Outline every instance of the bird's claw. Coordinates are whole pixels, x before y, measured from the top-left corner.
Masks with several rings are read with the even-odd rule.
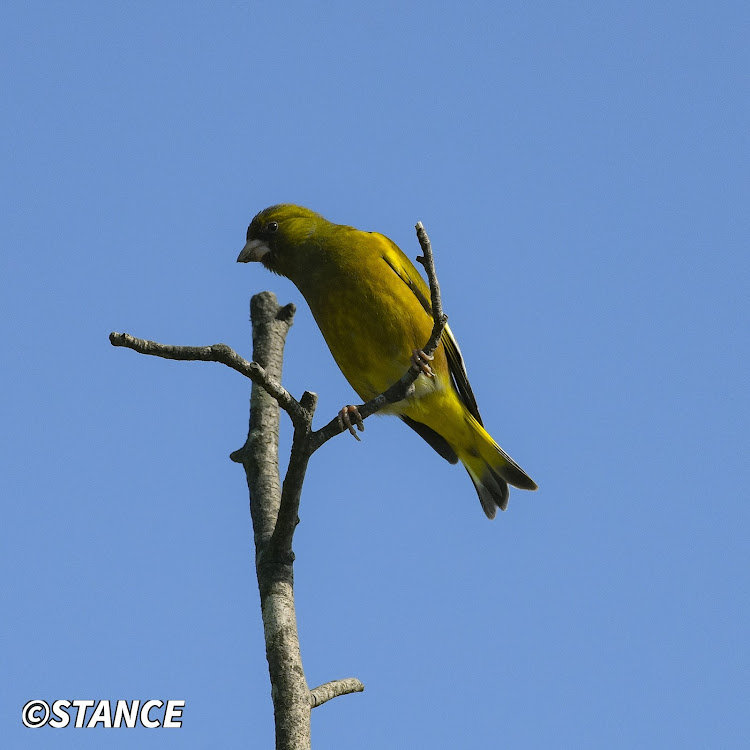
[[[360,432],[364,430],[364,422],[356,406],[348,405],[341,409],[338,415],[338,424],[342,433],[346,429],[359,441],[361,441],[355,430],[355,425]]]
[[[414,349],[411,358],[411,363],[415,366],[425,375],[430,378],[434,377],[434,372],[428,363],[434,359],[434,356],[425,354],[425,352],[420,349]]]

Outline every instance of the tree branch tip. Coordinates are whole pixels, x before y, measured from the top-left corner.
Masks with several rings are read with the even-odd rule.
[[[277,314],[277,319],[286,322],[288,322],[292,320],[296,312],[296,305],[293,303],[288,303],[287,305],[280,307],[280,308]]]
[[[229,456],[230,460],[236,463],[240,464],[244,464],[246,452],[245,445],[243,447],[232,452]]]
[[[302,396],[299,402],[301,406],[305,409],[309,411],[314,411],[316,407],[318,398],[317,394],[315,392],[305,391]]]
[[[277,300],[275,293],[269,290],[265,290],[258,292],[251,297],[251,303],[256,300],[259,302],[266,301],[271,301],[276,302]]]
[[[336,697],[357,692],[363,692],[365,688],[362,682],[356,678],[345,678],[347,679],[336,680],[325,683],[311,690],[309,695],[311,707],[314,708]]]

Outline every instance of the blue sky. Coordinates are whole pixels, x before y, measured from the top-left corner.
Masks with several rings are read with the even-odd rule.
[[[246,437],[249,383],[220,365],[168,362],[109,347],[112,329],[175,344],[227,343],[249,357],[248,297],[265,288],[300,307],[287,343],[284,383],[293,394],[319,393],[318,425],[354,399],[293,285],[258,268],[234,263],[254,213],[282,200],[307,205],[332,220],[387,234],[413,258],[419,251],[412,226],[421,219],[431,235],[445,304],[489,432],[541,485],[536,494],[513,491],[508,512],[488,523],[465,472],[444,462],[395,418],[371,419],[361,444],[344,435],[316,454],[308,474],[295,544],[297,608],[305,669],[311,686],[339,677],[358,676],[367,688],[313,711],[313,747],[735,748],[748,737],[748,353],[747,8],[739,2],[302,3],[8,3],[0,10],[2,262],[0,273],[4,442],[3,453],[1,732],[13,748],[270,748],[273,729],[244,475],[227,457]],[[19,715],[31,698],[185,699],[180,730],[25,729]]]

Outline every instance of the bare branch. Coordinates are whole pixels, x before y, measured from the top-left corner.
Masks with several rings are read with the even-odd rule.
[[[423,350],[427,355],[432,355],[437,348],[448,318],[443,312],[440,289],[436,273],[431,245],[428,235],[421,221],[415,226],[419,242],[424,255],[417,257],[417,261],[423,265],[427,275],[431,293],[431,304],[434,324],[431,336]]]
[[[256,547],[255,559],[275,720],[277,750],[310,750],[310,722],[309,689],[306,682],[301,657],[295,609],[291,555],[286,561],[267,554],[280,511],[281,497],[278,462],[279,409],[262,384],[255,382],[252,388],[249,430],[245,446],[234,454],[243,463],[250,492],[250,507]],[[281,378],[284,344],[291,320],[282,319],[275,294],[264,292],[253,297],[251,303],[253,358],[277,379]]]
[[[310,702],[312,709],[336,697],[343,695],[364,691],[364,685],[357,678],[345,678],[347,679],[336,680],[325,683],[315,688],[310,691]]]
[[[300,403],[306,418],[305,425],[295,427],[290,458],[282,488],[281,501],[275,527],[264,554],[271,558],[290,562],[294,560],[294,555],[292,550],[293,536],[299,521],[299,508],[304,480],[308,463],[313,451],[310,448],[311,425],[318,395],[305,391]]]
[[[295,424],[303,419],[300,405],[292,395],[258,363],[247,361],[227,345],[222,343],[206,346],[182,346],[162,344],[154,341],[137,338],[127,333],[112,332],[108,338],[113,346],[129,348],[139,353],[168,359],[188,361],[205,361],[222,363],[238,372],[264,388],[290,416]]]

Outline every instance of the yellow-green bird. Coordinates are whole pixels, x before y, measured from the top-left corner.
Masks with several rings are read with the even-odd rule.
[[[245,246],[238,257],[238,262],[260,261],[266,268],[291,280],[304,296],[339,368],[359,396],[366,401],[381,393],[401,378],[413,362],[423,370],[416,380],[413,395],[382,410],[400,417],[450,463],[462,462],[473,481],[485,514],[492,519],[498,507],[505,511],[509,495],[508,484],[527,490],[537,489],[536,483],[498,446],[484,428],[456,340],[447,325],[430,367],[420,351],[427,341],[433,326],[429,288],[407,256],[386,236],[332,223],[309,209],[287,203],[270,207],[257,214],[248,227]]]

